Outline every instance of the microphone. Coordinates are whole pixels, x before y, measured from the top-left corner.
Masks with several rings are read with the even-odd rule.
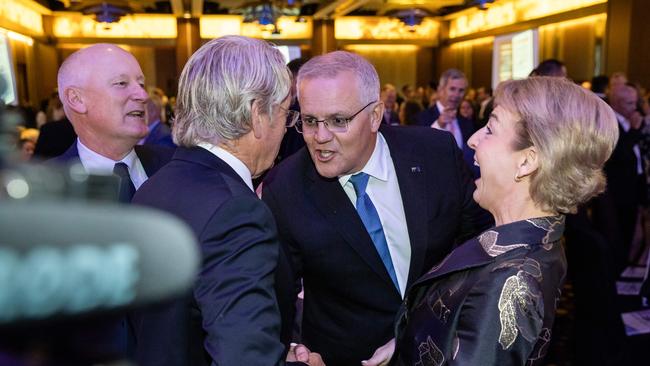
[[[82,317],[86,319],[170,300],[186,295],[193,283],[199,266],[200,256],[196,240],[190,229],[178,219],[166,213],[142,207],[104,203],[85,203],[70,201],[3,200],[0,206],[0,309],[0,328]]]

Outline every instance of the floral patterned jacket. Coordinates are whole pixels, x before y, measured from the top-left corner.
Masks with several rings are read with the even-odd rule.
[[[418,280],[409,290],[397,317],[396,326],[396,350],[390,365],[436,366],[441,365],[541,365],[549,343],[557,303],[566,273],[566,260],[560,239],[564,229],[564,215],[520,221],[489,229],[476,238],[468,241],[455,249],[439,264]]]

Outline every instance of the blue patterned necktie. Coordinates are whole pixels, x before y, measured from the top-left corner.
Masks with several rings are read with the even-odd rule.
[[[118,198],[119,202],[126,203],[130,203],[133,196],[136,190],[134,184],[132,183],[128,169],[128,165],[122,162],[119,162],[114,165],[113,173],[120,178]]]
[[[357,196],[356,203],[356,209],[366,229],[369,234],[380,257],[389,275],[398,291],[399,287],[391,256],[388,247],[387,242],[378,213],[370,198],[366,193],[366,188],[368,183],[369,177],[366,173],[359,173],[351,176],[350,180],[355,190]]]

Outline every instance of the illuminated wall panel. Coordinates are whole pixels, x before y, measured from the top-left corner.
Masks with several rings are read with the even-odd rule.
[[[253,38],[268,39],[293,40],[304,40],[311,39],[312,35],[312,19],[305,16],[305,22],[296,22],[294,17],[280,17],[277,22],[279,33],[273,33],[272,26],[261,26],[256,23],[243,23],[242,16],[232,15],[207,15],[200,18],[200,37],[203,39],[209,39],[216,38],[227,35],[241,35]]]
[[[404,40],[425,41],[437,44],[438,40],[439,26],[439,22],[431,18],[425,18],[420,25],[412,27],[407,26],[399,20],[395,18],[385,17],[340,17],[335,20],[335,38],[339,40]]]
[[[449,17],[450,21],[450,26],[449,35],[450,39],[509,25],[521,22],[545,17],[594,5],[606,3],[606,0],[503,0],[491,5],[487,10],[483,11],[475,9],[470,9],[454,14]]]
[[[53,22],[53,35],[59,38],[129,38],[152,39],[175,39],[177,36],[177,26],[176,17],[169,15],[150,15],[144,14],[128,15],[121,18],[119,22],[113,23],[99,23],[94,20],[92,16],[86,16],[79,13],[63,12],[56,12]]]

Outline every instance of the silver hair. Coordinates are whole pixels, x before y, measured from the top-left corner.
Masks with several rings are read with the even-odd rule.
[[[273,106],[278,105],[289,95],[291,86],[291,75],[279,50],[268,42],[241,36],[225,36],[210,41],[197,50],[189,59],[180,76],[173,132],[174,141],[177,145],[189,147],[204,141],[215,143],[236,140],[251,130],[253,101],[259,103],[260,110],[270,115]]]
[[[380,88],[379,78],[376,70],[372,64],[362,57],[356,54],[344,51],[336,51],[312,58],[301,67],[298,74],[297,85],[299,86],[302,80],[318,78],[335,78],[339,73],[348,71],[356,75],[359,82],[357,86],[359,89],[360,102],[364,104],[379,100]],[[298,89],[298,98],[299,96],[299,88]]]
[[[451,80],[462,79],[467,80],[466,75],[461,71],[457,69],[451,68],[446,70],[441,74],[438,85],[438,90],[440,90],[446,86],[450,79]]]

